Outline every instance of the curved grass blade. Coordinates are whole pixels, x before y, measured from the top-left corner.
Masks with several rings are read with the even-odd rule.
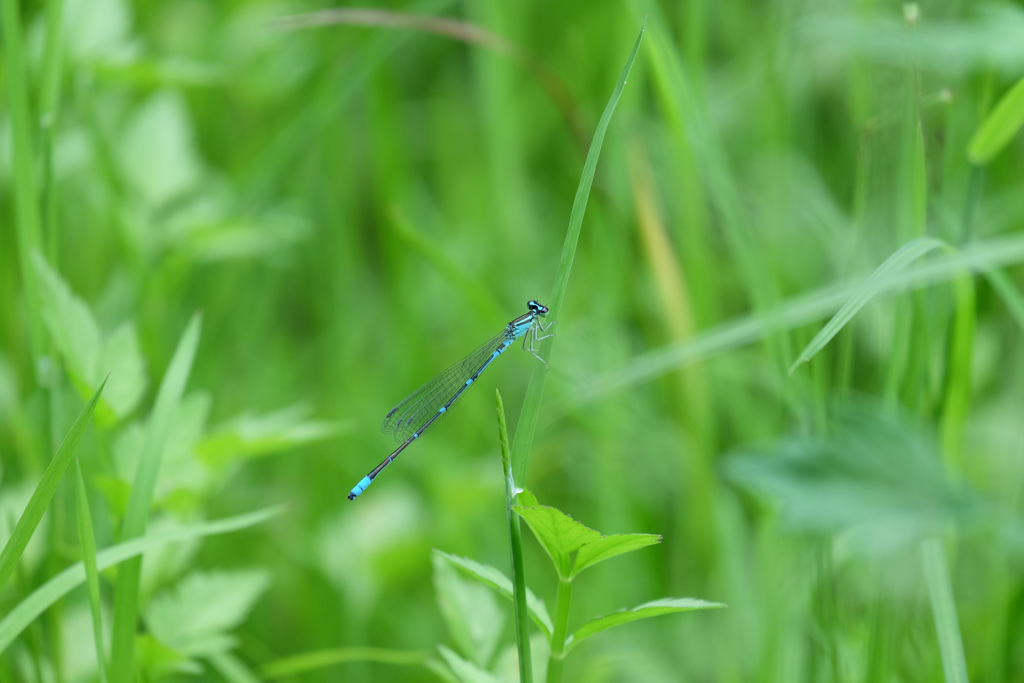
[[[201,537],[232,532],[260,523],[282,512],[286,508],[277,506],[225,519],[171,529],[123,542],[99,552],[96,556],[97,570],[103,570],[169,543],[181,542]],[[4,651],[19,634],[40,614],[86,580],[86,572],[83,563],[78,563],[66,569],[35,590],[10,611],[0,622],[0,654]]]
[[[585,624],[567,639],[566,648],[566,653],[591,636],[609,628],[638,620],[672,613],[708,609],[725,608],[725,604],[690,598],[664,598],[639,605],[635,608],[618,611],[592,620]]]
[[[197,313],[191,318],[180,340],[161,384],[149,422],[145,441],[141,452],[126,512],[122,538],[129,540],[140,536],[145,532],[164,448],[187,381],[200,336],[201,316]],[[138,611],[139,586],[141,571],[141,557],[136,557],[119,569],[116,586],[111,654],[110,680],[116,683],[130,683],[133,674],[135,633]]]
[[[979,127],[969,143],[967,152],[968,160],[973,164],[980,166],[986,165],[1002,150],[1024,124],[1024,78],[1021,78],[1000,100]]]
[[[430,653],[423,651],[405,651],[366,647],[352,647],[316,651],[277,660],[267,663],[261,669],[260,674],[263,679],[280,678],[297,675],[345,663],[356,662],[372,662],[404,666],[420,665],[425,663]]]
[[[35,123],[31,114],[31,104],[29,66],[25,57],[30,53],[25,48],[19,0],[1,0],[0,5],[0,32],[3,44],[5,90],[11,129],[11,168],[16,237],[28,325],[30,347],[35,368],[43,353],[44,324],[42,320],[38,282],[30,258],[34,250],[44,251],[37,181],[38,169],[35,154]],[[5,580],[0,578],[0,588]]]
[[[587,204],[603,142],[612,116],[620,98],[639,49],[645,30],[645,25],[640,31],[595,131],[584,166],[580,182],[575,196],[565,240],[549,304],[549,308],[556,317],[562,306]],[[513,475],[517,481],[524,482],[547,375],[546,368],[534,366],[515,434],[512,455]],[[550,362],[552,337],[541,343],[539,354]]]
[[[654,380],[676,370],[708,359],[730,350],[758,342],[770,334],[804,325],[827,316],[860,290],[863,285],[858,283],[853,285],[832,285],[811,293],[794,297],[765,313],[739,316],[700,333],[685,341],[670,344],[636,356],[620,368],[604,373],[582,384],[575,397],[568,405],[558,407],[566,413],[620,390]],[[986,273],[997,267],[1024,263],[1024,236],[1014,235],[974,243],[957,252],[946,253],[928,262],[895,274],[884,283],[883,292],[892,292],[903,289],[916,289],[948,282],[961,275],[964,269]]]
[[[6,584],[47,508],[83,434],[85,427],[92,416],[106,381],[105,379],[91,399],[76,419],[32,495],[12,534],[0,555],[0,590]]]
[[[863,283],[860,288],[840,309],[804,349],[789,370],[790,376],[800,364],[808,361],[829,343],[862,307],[878,294],[885,290],[893,274],[929,252],[946,244],[940,240],[929,237],[920,237],[906,244],[894,253],[873,272]]]
[[[923,542],[921,546],[921,556],[925,581],[928,589],[942,660],[946,683],[967,683],[968,677],[964,651],[946,555],[941,540],[933,538]]]

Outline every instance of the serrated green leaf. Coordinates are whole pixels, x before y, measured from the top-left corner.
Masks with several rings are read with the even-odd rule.
[[[202,666],[196,661],[183,655],[161,643],[149,634],[139,634],[136,638],[135,648],[137,653],[137,664],[139,672],[145,672],[141,678],[151,680],[157,680],[173,674],[200,676],[203,672]]]
[[[539,501],[533,493],[527,489],[522,489],[516,496],[516,500],[518,504],[524,507],[535,507],[540,505]]]
[[[575,559],[571,576],[574,577],[587,568],[612,557],[643,548],[660,542],[662,538],[660,535],[635,533],[604,536],[580,548]]]
[[[99,359],[103,345],[101,331],[90,309],[72,290],[40,253],[34,252],[32,257],[39,281],[43,318],[54,343],[64,360],[69,377],[80,393],[88,391],[97,379]]]
[[[1003,149],[1024,124],[1024,78],[1022,78],[1004,95],[975,132],[968,146],[967,156],[970,162],[979,166],[987,164]]]
[[[723,608],[727,605],[691,598],[664,598],[639,605],[635,608],[618,611],[592,620],[585,624],[566,640],[566,653],[591,636],[604,630],[620,625],[642,619],[673,613],[708,609]]]
[[[509,578],[498,569],[492,566],[479,563],[467,558],[455,556],[435,549],[434,554],[445,559],[509,599],[513,598],[512,584]],[[540,629],[549,637],[552,631],[552,622],[544,604],[533,592],[527,589],[527,606],[531,617]]]
[[[284,508],[274,507],[225,519],[162,531],[121,543],[98,553],[96,557],[97,568],[101,571],[136,556],[168,544],[186,541],[205,536],[227,533],[258,524],[282,512]],[[46,609],[85,581],[86,576],[83,564],[78,563],[66,569],[45,583],[16,605],[0,622],[0,654],[4,651],[19,634]]]
[[[553,507],[543,505],[531,507],[517,505],[512,508],[524,519],[551,558],[561,579],[570,578],[572,571],[572,563],[571,554],[586,544],[599,540],[603,536],[598,532],[587,527],[570,516]]]
[[[95,409],[105,383],[101,383],[92,398],[76,419],[44,473],[42,478],[32,495],[14,530],[0,554],[0,589],[2,589],[11,575],[50,502]]]
[[[468,656],[477,664],[483,666],[491,660],[504,627],[504,618],[492,593],[485,586],[471,582],[457,573],[451,564],[435,553],[432,560],[434,571],[434,583],[439,607],[454,641],[461,651]]]
[[[194,142],[193,124],[182,95],[167,89],[156,92],[140,104],[120,133],[117,149],[124,174],[147,209],[154,211],[196,186],[205,175],[203,164]]]
[[[233,646],[233,641],[226,633],[242,623],[257,600],[270,584],[270,577],[268,571],[257,569],[239,569],[227,571],[195,571],[186,576],[174,589],[162,592],[153,598],[145,617],[150,633],[162,643],[187,656],[199,656],[227,650]]]
[[[445,646],[442,645],[437,647],[443,658],[457,678],[462,683],[502,683],[499,679],[489,672],[466,660]]]
[[[33,259],[40,283],[42,315],[55,346],[63,359],[71,383],[83,398],[89,396],[100,382],[106,379],[107,387],[97,409],[97,418],[101,424],[110,423],[126,416],[139,404],[146,387],[145,364],[132,323],[123,323],[105,339],[88,305],[73,292],[69,286],[39,253],[33,253]]]
[[[913,240],[896,251],[867,278],[861,286],[819,332],[805,348],[790,368],[789,373],[792,374],[800,364],[808,361],[829,343],[862,307],[885,289],[893,275],[932,250],[945,246],[943,241],[929,237],[922,237]]]
[[[97,363],[98,373],[110,376],[109,387],[105,392],[103,400],[119,419],[130,414],[138,405],[144,394],[147,385],[146,366],[139,344],[134,324],[126,322],[117,327],[107,338]]]

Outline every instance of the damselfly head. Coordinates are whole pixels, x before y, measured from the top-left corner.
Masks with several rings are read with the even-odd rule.
[[[531,300],[527,302],[528,309],[534,314],[543,316],[548,313],[549,309],[535,300]]]

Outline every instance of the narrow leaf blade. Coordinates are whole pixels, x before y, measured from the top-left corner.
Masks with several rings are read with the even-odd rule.
[[[996,106],[981,124],[969,143],[967,152],[968,160],[973,164],[981,166],[986,165],[1000,152],[1024,124],[1024,78],[1021,78],[1000,100]]]
[[[567,652],[595,634],[613,627],[642,619],[673,613],[709,609],[723,608],[727,605],[691,598],[664,598],[639,605],[634,608],[618,611],[592,620],[584,625],[567,639]]]
[[[196,313],[187,325],[166,372],[157,395],[130,495],[124,523],[123,538],[132,539],[144,533],[160,467],[163,450],[181,399],[200,337],[201,317]],[[122,566],[118,574],[115,598],[110,677],[114,683],[129,683],[133,672],[135,632],[138,610],[138,597],[142,558],[136,558]]]
[[[4,586],[11,575],[50,502],[94,411],[105,384],[105,379],[76,419],[40,481],[6,545],[0,555],[0,590]]]
[[[86,575],[93,628],[93,635],[97,658],[99,679],[102,683],[106,682],[106,667],[102,623],[102,608],[99,577],[96,561],[96,545],[85,483],[80,464],[76,458],[76,474],[77,494],[76,498],[77,520],[81,551]]]
[[[800,364],[808,361],[829,343],[851,319],[875,296],[885,290],[892,276],[917,259],[931,251],[946,245],[940,240],[929,237],[922,237],[911,241],[895,252],[866,279],[861,286],[819,332],[805,348],[788,371],[792,374]]]

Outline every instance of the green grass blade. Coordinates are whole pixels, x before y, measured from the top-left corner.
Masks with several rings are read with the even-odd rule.
[[[945,674],[945,683],[968,683],[966,663],[944,548],[940,539],[931,539],[923,542],[921,549],[923,569],[931,603]]]
[[[1024,123],[1024,77],[1000,99],[996,106],[981,124],[969,143],[967,152],[968,160],[973,164],[981,166],[990,162],[1009,142]]]
[[[32,495],[30,500],[15,529],[0,555],[0,590],[4,587],[14,570],[23,552],[39,523],[54,494],[93,413],[104,386],[105,380],[76,419]]]
[[[645,603],[634,608],[619,611],[594,619],[580,627],[567,641],[568,651],[572,649],[591,636],[609,628],[638,620],[666,614],[697,610],[723,608],[727,605],[691,598],[666,598]]]
[[[859,291],[853,295],[803,350],[788,372],[792,374],[801,363],[807,362],[830,342],[835,336],[870,300],[883,291],[888,280],[897,272],[927,253],[944,245],[942,241],[928,237],[922,237],[913,240],[903,246],[882,263],[863,284]]]
[[[93,627],[93,634],[97,657],[98,675],[101,683],[105,683],[107,679],[105,655],[103,639],[101,601],[99,577],[96,561],[96,545],[85,483],[80,464],[76,458],[76,473],[77,495],[76,501],[78,530],[83,564],[86,576]]]
[[[426,651],[407,651],[365,647],[350,647],[316,651],[277,660],[267,663],[261,668],[260,675],[265,679],[281,678],[305,673],[345,663],[356,662],[373,662],[403,666],[423,665],[430,654]]]
[[[139,457],[135,480],[129,499],[122,538],[128,540],[141,536],[145,530],[165,444],[182,396],[199,340],[202,317],[196,313],[189,322],[173,356],[158,393],[148,427],[145,442]],[[115,682],[130,683],[133,674],[135,629],[138,612],[139,584],[141,569],[141,558],[135,558],[123,566],[118,573],[115,597],[110,679]]]
[[[510,450],[505,416],[500,391],[496,389],[496,406],[502,466],[505,483],[506,515],[509,531],[513,586],[513,597],[519,670],[521,683],[530,683],[532,679],[532,659],[530,645],[524,562],[523,560],[521,528],[518,515],[513,513],[512,508],[517,491],[512,472]]]
[[[18,0],[0,0],[0,25],[4,46],[4,72],[6,99],[10,114],[12,133],[12,172],[14,184],[14,207],[20,270],[24,288],[26,310],[29,323],[29,336],[33,359],[37,365],[43,353],[43,323],[40,313],[38,287],[30,255],[36,250],[43,251],[40,210],[35,159],[35,139],[28,86],[28,71],[24,56],[26,55]],[[5,579],[0,579],[1,588]]]
[[[969,415],[969,409],[972,391],[971,383],[972,377],[974,341],[977,323],[977,310],[975,281],[969,272],[952,282],[954,317],[949,334],[944,392],[939,436],[944,458],[953,476],[962,475],[962,462],[965,430]]]
[[[569,224],[552,292],[547,303],[555,316],[561,310],[581,230],[584,215],[604,139],[612,116],[620,98],[639,49],[646,28],[642,27],[595,131],[571,211]],[[540,407],[547,375],[546,369],[537,363],[533,371],[516,431],[512,454],[513,472],[516,481],[524,482],[531,448],[540,411]],[[541,344],[541,356],[550,359],[551,337]]]
[[[790,329],[822,318],[861,292],[865,286],[863,281],[852,285],[828,287],[809,294],[794,297],[766,313],[743,315],[700,333],[691,338],[638,355],[622,367],[598,376],[583,384],[568,410],[574,410],[624,388],[653,380],[675,370],[759,341],[768,335],[783,329]],[[959,276],[964,269],[986,272],[996,267],[1024,262],[1024,237],[1013,236],[974,243],[957,252],[948,252],[929,262],[893,275],[884,281],[881,292],[892,292],[907,288],[919,288],[950,281]]]
[[[994,291],[999,295],[1019,329],[1024,333],[1024,296],[1004,270],[990,270],[985,275]]]
[[[182,542],[206,536],[226,533],[243,529],[260,523],[282,512],[285,508],[278,506],[216,521],[169,529],[121,543],[99,552],[96,556],[96,568],[101,571],[130,559],[168,544]],[[30,594],[0,620],[0,653],[4,652],[11,642],[45,610],[87,580],[86,571],[82,563],[77,563],[58,574]]]

